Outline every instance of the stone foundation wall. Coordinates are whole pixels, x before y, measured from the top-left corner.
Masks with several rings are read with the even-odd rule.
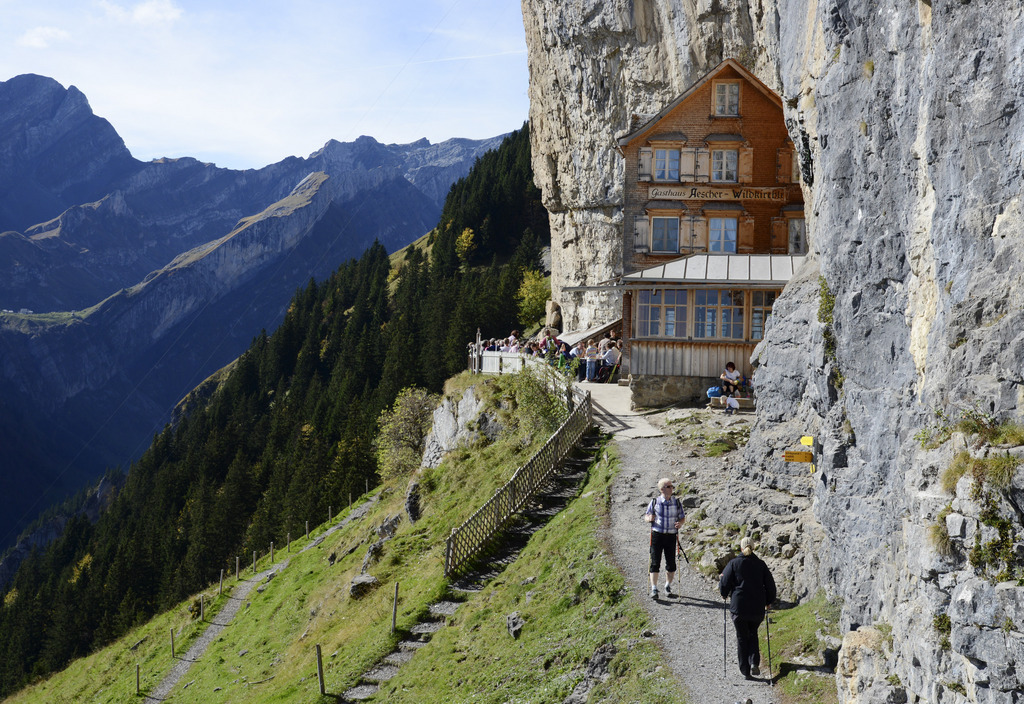
[[[632,408],[655,407],[681,402],[707,402],[706,389],[719,383],[719,379],[712,377],[695,377],[644,375],[631,377],[630,388],[632,395],[631,404]]]

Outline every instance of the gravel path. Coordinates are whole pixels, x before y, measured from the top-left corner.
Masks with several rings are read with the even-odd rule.
[[[621,471],[613,485],[609,541],[616,560],[626,577],[627,583],[650,613],[668,665],[678,675],[692,704],[731,704],[749,699],[755,704],[768,704],[778,701],[765,673],[759,681],[746,681],[738,671],[734,628],[726,618],[723,600],[718,593],[716,584],[698,573],[680,557],[675,585],[677,597],[667,598],[662,587],[666,575],[661,575],[658,601],[649,598],[649,526],[641,519],[647,503],[657,493],[656,486],[659,477],[669,476],[689,484],[703,497],[726,488],[727,474],[724,470],[727,460],[688,456],[694,454],[670,434],[661,437],[615,437],[621,463]],[[648,418],[656,426],[665,419],[662,415]],[[767,673],[767,656],[763,653],[762,671]],[[683,543],[686,547],[688,529],[684,527]],[[723,659],[723,630],[726,638],[725,655]]]
[[[232,621],[254,587],[264,582],[288,566],[289,558],[276,563],[266,570],[239,582],[232,591],[224,608],[213,617],[208,628],[204,632],[192,645],[184,655],[177,657],[175,663],[169,672],[151,693],[144,698],[148,700],[164,701],[169,699],[172,691],[187,673],[191,667],[205,652],[208,647]],[[352,521],[362,518],[377,501],[376,493],[370,500],[362,504],[352,511],[341,521],[333,525],[318,536],[301,550],[300,554],[321,544],[327,536],[340,529]]]

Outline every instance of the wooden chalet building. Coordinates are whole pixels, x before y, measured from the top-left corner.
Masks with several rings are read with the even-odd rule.
[[[807,251],[798,162],[784,122],[781,98],[737,62],[729,59],[717,66],[654,117],[617,141],[625,163],[622,321],[625,352],[622,372],[630,374],[634,405],[647,405],[700,397],[718,378],[729,360],[749,378],[751,371],[749,356],[762,338],[775,300]]]

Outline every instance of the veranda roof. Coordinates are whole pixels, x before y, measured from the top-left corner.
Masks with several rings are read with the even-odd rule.
[[[623,275],[622,282],[627,285],[647,285],[657,283],[709,284],[741,286],[780,285],[786,284],[804,261],[805,256],[753,254],[705,254],[688,255],[653,267]]]

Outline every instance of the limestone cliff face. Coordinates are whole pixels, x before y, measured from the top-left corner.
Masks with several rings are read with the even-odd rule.
[[[725,55],[736,55],[782,96],[792,139],[801,152],[812,257],[780,301],[774,323],[757,352],[758,422],[746,452],[746,477],[813,499],[813,511],[824,530],[821,543],[801,545],[820,585],[844,600],[844,622],[851,630],[882,623],[892,628],[891,649],[886,638],[849,638],[838,679],[846,701],[1016,701],[1024,681],[1022,589],[998,579],[1021,575],[1021,472],[1001,494],[963,478],[953,494],[942,489],[939,478],[958,450],[1001,453],[958,436],[930,450],[914,438],[935,421],[933,412],[969,409],[1020,422],[1024,394],[1024,212],[1021,205],[1024,115],[1019,104],[1024,91],[1024,11],[1018,3],[924,1],[883,5],[865,0],[693,1],[646,2],[523,0],[530,56],[534,162],[552,217],[555,287],[586,285],[614,274],[622,256],[614,246],[622,178],[611,138],[626,128],[631,114],[653,112]],[[1010,522],[1011,565],[1004,572],[967,557],[995,539],[994,515]],[[782,462],[781,453],[803,434],[815,434],[823,447],[816,472]],[[609,301],[585,298],[574,312],[563,294],[570,320],[578,325],[616,314]],[[820,276],[835,304],[832,325],[819,322]],[[940,554],[929,534],[943,521],[951,537],[952,553]]]

